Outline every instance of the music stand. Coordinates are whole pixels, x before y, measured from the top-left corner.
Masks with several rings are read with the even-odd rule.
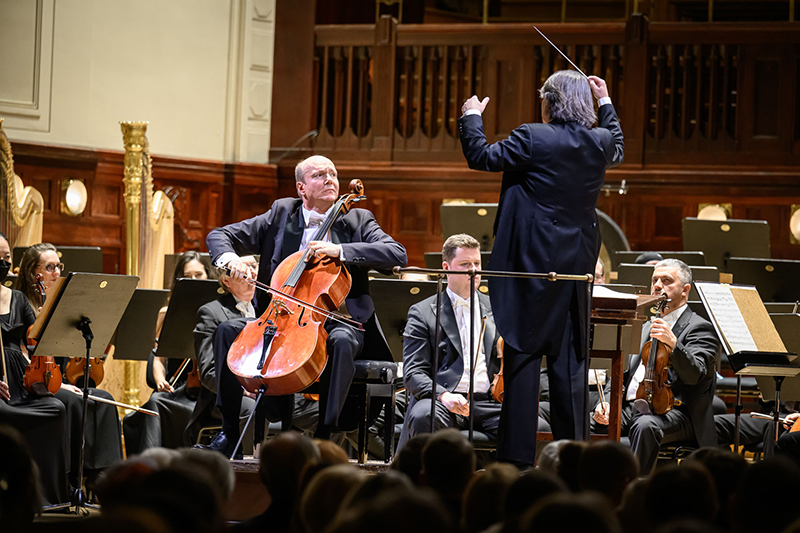
[[[85,455],[85,434],[89,395],[88,391],[92,343],[95,338],[101,347],[107,346],[140,279],[134,276],[86,273],[71,273],[61,278],[53,286],[55,294],[48,298],[31,330],[30,336],[38,342],[32,355],[45,356],[86,357],[83,386],[83,413],[81,427],[82,442],[78,466],[78,488],[74,491],[71,503],[49,506],[48,510],[74,506],[76,514],[83,513],[88,503],[81,487]]]
[[[680,260],[690,266],[706,266],[705,255],[700,251],[655,251],[665,259],[671,258]],[[620,263],[635,263],[636,258],[645,251],[615,251],[612,257],[612,265],[610,270],[615,270]]]
[[[800,261],[743,257],[730,257],[727,263],[728,272],[732,274],[734,281],[738,284],[755,285],[763,300],[775,302],[794,302],[800,300]]]
[[[792,314],[797,313],[800,309],[800,302],[764,302],[765,307],[770,314],[784,314],[788,313]]]
[[[441,228],[443,240],[455,234],[465,233],[475,238],[480,244],[481,251],[491,251],[494,240],[494,222],[496,217],[498,204],[494,203],[473,203],[469,204],[441,204],[440,209]],[[440,268],[441,263],[435,268]]]
[[[65,265],[65,270],[60,273],[62,277],[71,272],[103,273],[103,259],[101,247],[67,246],[57,246],[59,260]],[[21,259],[28,247],[15,247],[13,251],[13,265],[20,265]]]
[[[137,288],[134,293],[118,325],[113,342],[115,346],[114,359],[125,360],[146,361],[154,345],[158,313],[161,308],[166,305],[169,295],[169,290]]]
[[[625,284],[642,285],[646,286],[649,290],[654,269],[654,265],[644,265],[623,263],[618,266],[618,274],[616,282]],[[719,282],[719,272],[717,268],[713,266],[690,266],[693,281]],[[693,285],[689,295],[689,301],[699,301],[700,298]]]
[[[770,258],[770,247],[769,226],[766,221],[758,220],[742,220],[730,219],[725,221],[703,220],[695,218],[684,218],[682,222],[683,246],[685,250],[700,250],[704,252],[706,264],[716,266],[720,271],[727,272],[727,261],[731,256],[739,257]]]
[[[182,278],[177,281],[171,297],[158,341],[158,345],[155,355],[159,357],[182,359],[196,359],[193,331],[197,323],[197,313],[200,307],[226,293],[217,281]]]

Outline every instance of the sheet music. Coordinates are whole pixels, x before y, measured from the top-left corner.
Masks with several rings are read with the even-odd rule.
[[[725,341],[731,347],[731,353],[742,351],[759,351],[728,285],[707,283],[697,283],[696,287],[703,295]]]

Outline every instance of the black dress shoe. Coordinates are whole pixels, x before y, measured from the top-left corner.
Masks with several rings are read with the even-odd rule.
[[[226,457],[230,459],[233,454],[234,449],[237,443],[238,438],[230,440],[224,431],[220,431],[215,436],[209,445],[194,445],[193,448],[203,449],[220,452]],[[235,460],[243,460],[243,454],[241,450],[238,450],[236,454],[232,458]]]

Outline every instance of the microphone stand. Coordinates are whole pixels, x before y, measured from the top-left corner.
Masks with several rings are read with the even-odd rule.
[[[550,281],[579,281],[586,282],[589,296],[586,330],[586,337],[585,356],[588,357],[588,341],[590,333],[591,295],[594,278],[592,274],[579,275],[571,274],[559,274],[554,272],[544,273],[530,273],[468,269],[469,270],[450,270],[413,267],[393,267],[393,273],[397,275],[404,273],[424,274],[437,276],[437,300],[436,307],[434,360],[432,370],[431,434],[434,430],[436,391],[436,379],[438,371],[438,354],[441,331],[440,313],[441,309],[441,293],[443,277],[447,275],[470,275],[470,356],[468,437],[469,441],[473,442],[474,422],[473,413],[475,352],[474,348],[475,342],[475,306],[476,298],[474,281],[477,276],[486,277],[498,277],[532,279],[542,279]],[[588,369],[586,372],[588,381]],[[585,432],[588,439],[588,431]],[[588,409],[588,398],[586,402]]]

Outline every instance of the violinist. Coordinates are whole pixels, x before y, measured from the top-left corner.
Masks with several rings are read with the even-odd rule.
[[[481,276],[475,276],[476,297],[479,307],[475,314],[475,342],[477,354],[474,376],[474,405],[470,406],[468,400],[470,368],[470,277],[463,275],[447,275],[447,290],[442,296],[440,313],[441,331],[435,392],[432,380],[433,353],[435,342],[436,300],[435,295],[416,304],[409,309],[404,335],[403,355],[405,384],[410,394],[409,403],[398,447],[416,435],[430,431],[431,401],[436,400],[435,429],[451,427],[467,429],[470,410],[473,410],[474,429],[496,436],[502,405],[493,398],[489,391],[493,378],[500,368],[497,350],[498,335],[488,295],[477,291]],[[467,234],[452,235],[445,241],[442,251],[442,268],[448,270],[481,269],[480,245],[477,240]],[[482,343],[479,337],[483,316],[486,320]]]
[[[28,329],[36,319],[23,293],[0,285],[0,328],[2,335],[3,349],[8,376],[2,374],[2,366],[0,371],[0,424],[9,424],[21,432],[38,467],[44,504],[56,504],[69,501],[67,476],[69,456],[67,433],[67,418],[65,406],[56,398],[49,396],[39,396],[24,389],[23,378],[28,361],[22,350]],[[6,237],[0,232],[0,272],[4,272],[0,278],[4,278],[11,265],[3,253],[10,248]]]
[[[327,331],[327,364],[320,380],[320,421],[314,434],[319,438],[328,438],[337,425],[355,371],[353,361],[358,358],[391,360],[391,355],[374,314],[374,305],[368,292],[368,270],[372,268],[385,269],[405,265],[407,261],[405,249],[382,230],[368,210],[355,208],[338,218],[323,240],[311,240],[339,196],[339,181],[334,163],[322,156],[313,156],[297,164],[295,171],[296,188],[300,198],[284,198],[275,201],[268,211],[251,219],[212,230],[207,237],[207,245],[216,266],[230,268],[234,277],[243,278],[250,276],[249,269],[239,257],[246,254],[259,254],[262,259],[257,280],[268,285],[275,270],[283,260],[293,253],[307,248],[318,258],[327,256],[337,258],[345,265],[352,278],[351,288],[345,299],[346,313],[365,326],[363,331],[329,320],[324,324]],[[239,434],[239,414],[243,388],[227,365],[226,356],[229,348],[248,320],[244,317],[221,323],[214,336],[218,403],[223,419],[223,430],[212,443],[211,448],[225,453],[232,452]],[[270,295],[259,290],[255,297],[256,316],[260,316],[269,303]],[[290,398],[282,400],[285,413],[293,409],[293,402]]]
[[[649,474],[655,465],[660,445],[676,441],[695,440],[700,447],[715,446],[717,442],[714,423],[712,405],[716,380],[715,364],[720,348],[713,326],[706,320],[693,312],[687,305],[692,279],[691,270],[684,262],[674,259],[665,259],[655,265],[651,281],[651,295],[666,295],[668,307],[661,318],[656,318],[643,326],[641,346],[649,340],[661,342],[671,351],[668,375],[676,406],[662,415],[651,413],[646,403],[636,398],[638,389],[644,386],[645,369],[641,354],[630,354],[628,368],[623,377],[622,435],[628,433],[632,450],[639,460],[642,474]],[[592,430],[607,429],[609,403],[601,403],[596,406],[593,413]],[[610,396],[610,381],[606,386],[606,397]]]
[[[101,470],[122,459],[121,427],[116,407],[111,405],[90,400],[88,406],[85,442],[85,452],[84,475],[88,477],[87,486],[91,484]],[[60,261],[56,247],[48,243],[39,243],[28,248],[21,259],[17,288],[25,295],[35,315],[39,314],[42,304],[42,296],[36,291],[37,277],[43,282],[46,296],[47,291],[59,277],[64,266]],[[79,487],[82,480],[76,479],[82,440],[83,401],[81,389],[68,383],[62,383],[60,390],[54,395],[66,406],[67,416],[67,430],[71,459],[70,481],[74,487]],[[91,388],[90,394],[112,400],[113,396],[104,390]],[[56,358],[63,370],[66,358]]]
[[[190,388],[186,378],[191,375],[194,361],[187,361],[188,367],[183,370],[179,376],[175,376],[184,360],[154,356],[151,352],[153,380],[157,388],[142,407],[159,413],[158,418],[134,411],[128,413],[123,420],[123,431],[125,438],[126,455],[130,457],[147,449],[157,447],[176,448],[190,444],[184,438],[185,430],[194,408],[199,388]],[[190,251],[181,255],[176,262],[172,278],[171,286],[173,290],[178,279],[184,278],[197,279],[205,279],[214,278],[216,272],[212,267],[209,259],[195,251]],[[160,335],[167,309],[166,305],[159,311],[156,327],[156,339]],[[170,382],[176,378],[175,383]]]

